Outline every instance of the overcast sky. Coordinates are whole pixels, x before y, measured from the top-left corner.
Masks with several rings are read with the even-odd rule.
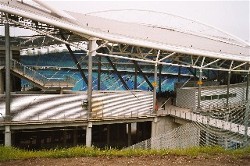
[[[69,0],[47,0],[47,3],[57,8],[64,10],[73,11],[83,13],[87,13],[97,11],[124,9],[139,9],[150,10],[169,13],[195,20],[208,24],[223,30],[240,38],[246,41],[250,41],[249,37],[250,31],[250,12],[249,14],[250,6],[250,1],[118,1],[97,1]],[[18,33],[18,30],[11,30],[12,34]],[[1,27],[1,35],[4,35],[4,31]]]
[[[249,42],[250,24],[250,15],[249,11],[250,5],[249,1],[80,1],[82,0],[74,1],[51,1],[51,0],[47,2],[60,9],[78,12],[85,13],[96,11],[110,10],[115,9],[143,9],[164,12],[174,14],[202,22],[219,28],[234,35],[239,37],[244,40]]]

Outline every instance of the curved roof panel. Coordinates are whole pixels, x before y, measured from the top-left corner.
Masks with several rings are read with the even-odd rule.
[[[221,39],[225,36],[213,37],[194,32],[190,33],[188,31],[161,26],[156,26],[149,23],[148,24],[125,22],[103,18],[97,16],[77,13],[71,12],[67,12],[67,17],[57,15],[57,13],[49,12],[14,0],[8,1],[0,0],[0,11],[10,13],[41,22],[74,32],[80,35],[85,36],[94,37],[114,42],[150,48],[187,54],[197,55],[215,58],[250,62],[250,46],[234,38],[230,40]]]

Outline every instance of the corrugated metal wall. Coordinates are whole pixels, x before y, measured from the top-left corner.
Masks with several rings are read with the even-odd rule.
[[[194,88],[191,87],[187,88],[177,89],[176,104],[176,106],[186,108],[197,108],[198,104],[198,88]],[[246,100],[246,84],[233,84],[235,85],[230,85],[229,94],[234,94],[237,96],[233,96],[229,97],[229,103],[237,103],[242,102]],[[227,86],[223,85],[224,86],[212,86],[202,87],[201,96],[206,97],[204,96],[222,95],[226,95],[227,93]],[[213,106],[217,106],[221,107],[225,105],[228,99],[224,98],[218,99],[220,98],[216,99],[204,100],[201,100],[201,107],[204,108],[208,108]],[[250,91],[249,94],[250,96]]]
[[[72,119],[83,118],[87,118],[87,107],[83,105],[83,102],[87,100],[87,94],[86,93],[82,94],[39,94],[41,95],[35,94],[36,95],[28,94],[14,94],[10,97],[12,98],[11,105],[11,111],[12,121],[24,121],[55,120]],[[104,117],[131,116],[135,116],[147,114],[148,116],[151,112],[153,107],[153,96],[152,92],[136,91],[115,91],[111,92],[109,91],[103,92],[97,91],[93,91],[92,106],[92,118],[100,117]],[[1,94],[0,99],[0,112],[3,116],[0,116],[0,122],[5,115],[5,96]]]

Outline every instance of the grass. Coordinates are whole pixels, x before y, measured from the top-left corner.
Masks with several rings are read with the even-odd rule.
[[[107,149],[103,150],[96,148],[91,148],[83,147],[79,146],[65,149],[41,150],[37,151],[31,151],[19,149],[12,147],[6,147],[0,146],[0,161],[4,161],[20,159],[39,158],[58,158],[81,157],[88,157],[105,156],[122,157],[139,156],[156,155],[160,156],[169,155],[183,155],[192,156],[205,155],[209,156],[218,155],[229,155],[233,157],[242,157],[250,155],[250,147],[242,149],[234,150],[226,150],[220,147],[213,147],[209,146],[205,147],[196,147],[184,149],[178,149],[168,150],[170,149],[162,150],[154,150],[132,149],[125,149],[121,150],[113,149]]]

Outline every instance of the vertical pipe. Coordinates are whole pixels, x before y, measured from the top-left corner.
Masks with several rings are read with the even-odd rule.
[[[137,88],[137,77],[138,73],[137,70],[137,66],[135,64],[135,69],[134,82],[134,90],[138,89]]]
[[[5,23],[5,94],[6,100],[5,98],[6,106],[6,110],[5,115],[6,113],[6,118],[9,118],[10,114],[10,44],[9,27],[9,23]]]
[[[5,104],[6,102],[5,109],[5,119],[6,121],[10,121],[10,96],[11,98],[10,89],[10,39],[9,28],[9,24],[7,21],[5,24]],[[11,129],[9,125],[6,125],[5,128],[5,146],[11,146]],[[8,15],[7,16],[8,18]]]
[[[101,83],[100,85],[101,79],[101,64],[102,66],[101,62],[102,60],[101,56],[99,56],[98,65],[98,90],[101,90]]]
[[[88,57],[88,88],[87,92],[88,100],[87,98],[88,104],[88,120],[91,116],[92,108],[92,64],[93,66],[92,61],[92,57],[96,55],[96,51],[94,51],[96,48],[96,40],[90,40],[88,46],[89,50]]]
[[[246,87],[246,101],[250,100],[249,99],[249,85],[250,73],[247,74]]]
[[[202,69],[199,70],[199,75],[198,88],[198,109],[202,108],[201,107],[200,103],[201,101],[201,93],[202,79]]]
[[[157,82],[157,62],[155,65],[154,74],[154,78],[153,93],[153,110],[155,113],[156,109],[156,103],[157,105],[156,101],[157,102],[156,98],[156,94]]]
[[[227,97],[226,104],[227,108],[229,105],[229,101],[230,93],[229,95],[230,86],[231,72],[230,70],[228,73],[227,87]]]
[[[247,85],[246,90],[246,103],[247,101],[246,106],[244,120],[245,132],[244,136],[245,138],[245,142],[247,146],[248,142],[248,127],[249,123],[248,125],[249,117],[250,107],[249,92],[249,85],[250,73],[248,73],[247,76],[247,82],[246,87]]]

